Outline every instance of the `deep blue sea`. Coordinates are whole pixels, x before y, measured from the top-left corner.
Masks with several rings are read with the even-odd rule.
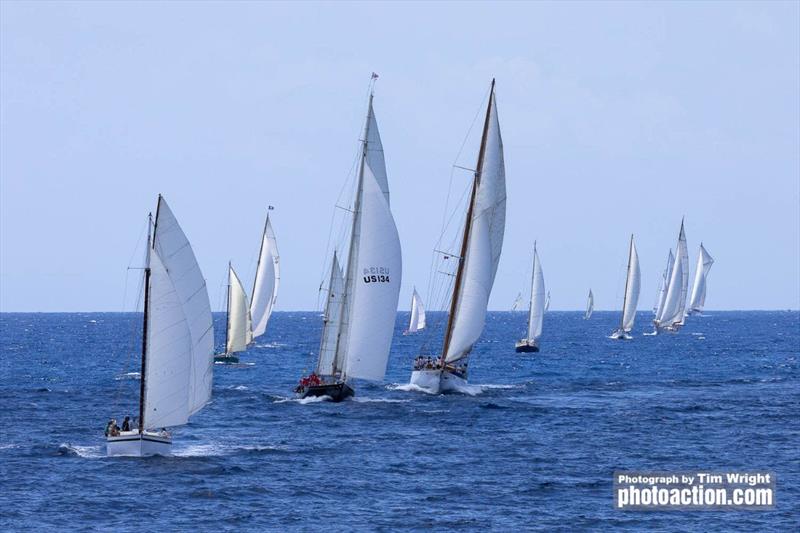
[[[213,401],[188,424],[174,431],[174,457],[105,458],[102,430],[107,419],[136,413],[138,404],[138,360],[139,315],[97,313],[0,315],[0,524],[1,530],[228,531],[274,530],[377,531],[414,530],[499,531],[534,530],[797,531],[800,520],[800,312],[709,312],[707,317],[691,317],[679,335],[641,336],[651,315],[641,312],[632,342],[607,340],[620,314],[599,311],[587,322],[576,312],[548,312],[540,354],[516,355],[512,346],[524,332],[525,313],[492,312],[470,364],[470,383],[485,385],[479,395],[432,395],[397,389],[409,379],[411,364],[425,338],[434,347],[436,334],[402,336],[409,314],[400,312],[385,384],[358,383],[353,401],[300,403],[290,391],[317,351],[321,320],[317,313],[278,312],[274,315],[265,339],[241,357],[252,367],[216,367]],[[625,512],[613,509],[612,474],[615,470],[688,470],[765,469],[778,473],[775,511]],[[216,313],[217,340],[222,344],[224,316]]]

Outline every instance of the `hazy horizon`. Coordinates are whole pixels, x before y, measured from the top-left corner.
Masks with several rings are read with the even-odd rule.
[[[715,260],[708,282],[707,312],[799,309],[800,293],[800,2],[599,3],[178,3],[8,2],[0,3],[0,312],[130,312],[139,282],[140,250],[145,218],[162,192],[191,242],[208,284],[212,308],[219,311],[229,259],[249,289],[265,213],[269,204],[283,267],[276,311],[315,311],[334,206],[347,182],[362,126],[369,73],[378,72],[374,106],[384,146],[393,209],[403,248],[403,281],[398,309],[407,311],[414,284],[425,300],[432,252],[440,231],[453,163],[469,166],[476,156],[470,142],[459,152],[493,77],[497,79],[497,107],[504,142],[508,198],[505,243],[489,309],[508,311],[518,293],[529,291],[531,247],[536,239],[553,311],[582,310],[590,287],[599,311],[620,308],[629,235],[634,232],[643,275],[639,311],[651,308],[669,248],[674,248],[681,219],[685,216],[692,277],[701,241]],[[466,184],[464,173],[455,171],[450,208]]]

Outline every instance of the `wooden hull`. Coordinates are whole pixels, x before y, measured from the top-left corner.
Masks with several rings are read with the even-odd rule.
[[[515,348],[515,353],[532,353],[540,351],[538,345],[535,341],[521,340],[516,343]]]
[[[336,402],[340,402],[348,397],[354,396],[354,390],[347,384],[343,382],[334,383],[310,386],[302,391],[300,394],[301,398],[326,396],[331,398],[331,401]]]

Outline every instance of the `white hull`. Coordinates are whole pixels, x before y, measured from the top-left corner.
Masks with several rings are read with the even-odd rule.
[[[117,436],[111,436],[107,437],[107,456],[128,456],[139,457],[157,455],[167,456],[171,454],[171,446],[172,442],[171,437],[158,433],[151,433],[146,431],[141,436],[138,431],[130,431],[128,432],[122,432]]]
[[[631,340],[632,340],[633,337],[628,333],[622,330],[619,329],[615,331],[609,336],[610,339]]]
[[[438,370],[416,370],[412,371],[410,383],[433,394],[449,392],[463,392],[468,385],[466,380],[449,372],[436,369]]]

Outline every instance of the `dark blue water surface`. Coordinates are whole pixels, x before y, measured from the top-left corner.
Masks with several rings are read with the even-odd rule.
[[[428,395],[397,388],[408,381],[411,362],[427,335],[401,336],[408,314],[400,312],[385,384],[357,384],[356,399],[339,404],[297,402],[289,392],[317,349],[321,320],[317,313],[275,313],[265,339],[242,357],[256,365],[244,368],[216,367],[213,401],[187,425],[174,431],[174,457],[105,458],[102,432],[106,419],[137,413],[139,381],[126,373],[138,371],[138,316],[131,314],[2,314],[0,334],[0,529],[105,530],[125,531],[226,530],[559,530],[628,528],[688,531],[797,531],[800,493],[800,314],[796,312],[714,312],[705,317],[691,317],[679,335],[641,336],[649,315],[641,313],[633,342],[607,340],[620,315],[600,312],[585,322],[579,313],[549,312],[540,354],[514,355],[513,345],[524,329],[524,313],[491,313],[470,365],[470,383],[486,385],[478,395]],[[613,509],[612,472],[616,470],[766,469],[777,472],[776,511],[622,512]],[[224,317],[216,314],[217,338],[222,342]]]

